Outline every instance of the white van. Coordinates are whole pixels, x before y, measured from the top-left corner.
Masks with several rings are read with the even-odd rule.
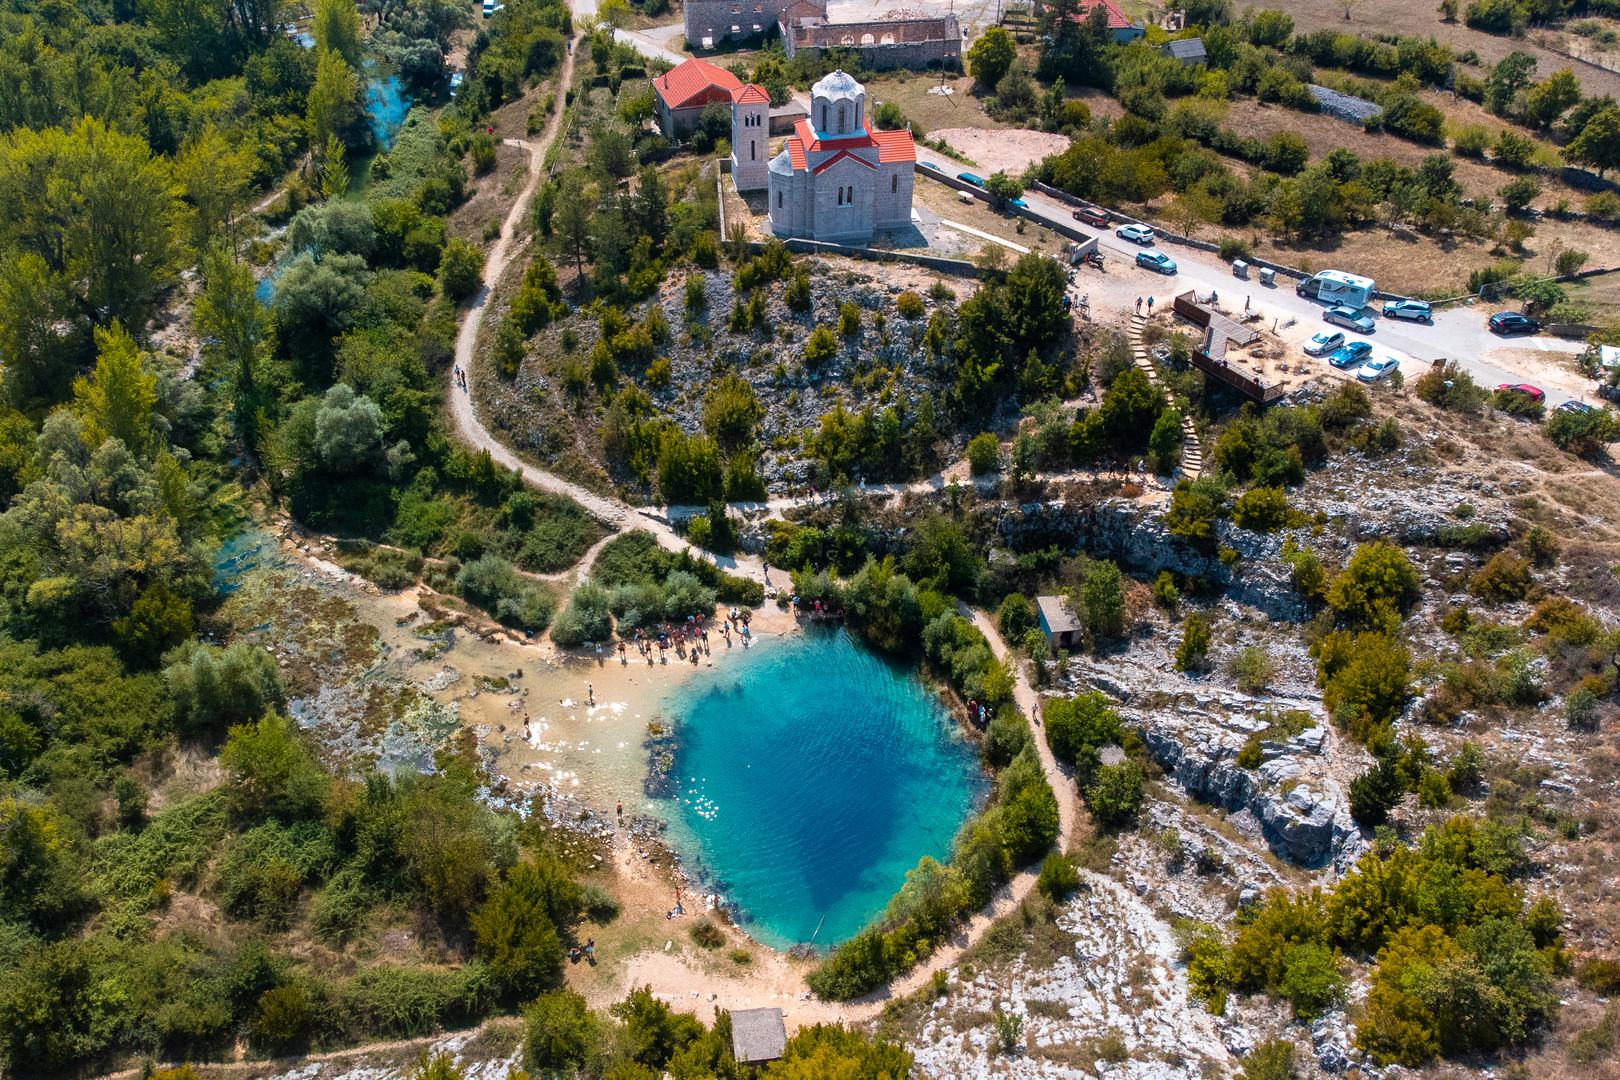
[[[1370,278],[1335,270],[1325,270],[1300,282],[1296,289],[1298,295],[1315,299],[1331,307],[1342,306],[1359,309],[1369,305],[1376,287],[1374,280]]]

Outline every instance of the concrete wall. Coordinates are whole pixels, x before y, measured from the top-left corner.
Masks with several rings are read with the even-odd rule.
[[[954,18],[900,20],[798,27],[784,35],[784,46],[790,58],[801,54],[816,56],[828,48],[846,48],[860,56],[864,65],[874,70],[937,67],[960,68],[962,36]]]
[[[712,37],[716,46],[732,39],[731,28],[734,24],[741,29],[735,39],[740,40],[754,36],[753,25],[758,24],[765,33],[778,24],[786,0],[686,0],[684,11],[684,26],[688,50],[696,51],[702,48],[702,41],[705,36]]]

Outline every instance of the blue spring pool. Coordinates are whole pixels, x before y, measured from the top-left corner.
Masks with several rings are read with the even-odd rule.
[[[667,703],[677,732],[675,812],[669,814],[672,839],[714,879],[714,888],[740,909],[744,926],[754,938],[780,949],[807,942],[829,947],[849,938],[882,910],[921,856],[947,857],[952,839],[986,788],[974,753],[936,695],[911,672],[871,652],[844,632],[820,630],[765,642],[742,654],[735,650],[718,659],[714,676],[690,680]]]

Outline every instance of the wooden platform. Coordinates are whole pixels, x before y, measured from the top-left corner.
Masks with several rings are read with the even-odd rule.
[[[1267,383],[1234,367],[1228,360],[1229,348],[1244,348],[1260,340],[1259,332],[1216,311],[1210,306],[1197,302],[1194,292],[1188,291],[1174,297],[1173,312],[1205,330],[1203,343],[1189,357],[1191,363],[1208,377],[1263,405],[1274,403],[1285,395],[1286,387],[1279,383]]]

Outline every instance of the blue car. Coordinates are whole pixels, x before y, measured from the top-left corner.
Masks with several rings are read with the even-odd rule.
[[[984,180],[976,175],[969,172],[962,172],[958,174],[957,179],[975,186],[984,187]]]
[[[1429,302],[1410,299],[1387,301],[1382,310],[1383,317],[1425,322],[1432,320],[1432,312]]]
[[[1177,271],[1177,264],[1170,257],[1159,251],[1143,251],[1136,254],[1135,261],[1138,266],[1168,275],[1174,275]]]
[[[1369,343],[1361,341],[1352,341],[1330,354],[1327,359],[1331,366],[1340,369],[1347,369],[1355,367],[1363,363],[1372,352],[1372,347]]]
[[[1028,205],[1024,199],[1020,198],[1013,198],[1007,201],[1009,206],[1021,209],[1027,209]]]

